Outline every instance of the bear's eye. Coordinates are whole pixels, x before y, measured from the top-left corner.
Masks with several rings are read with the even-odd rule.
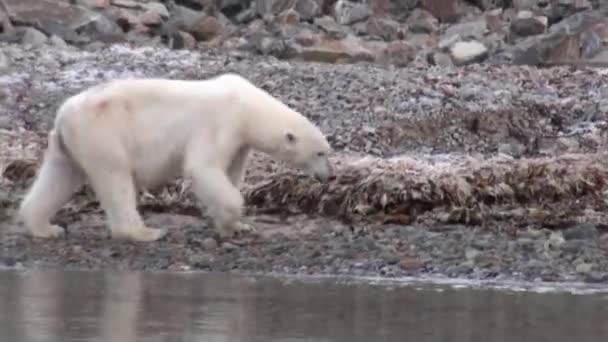
[[[319,152],[318,151],[317,156],[321,157],[325,156],[325,152]]]
[[[296,140],[295,136],[291,133],[287,133],[286,136],[287,140],[290,142],[294,142]]]

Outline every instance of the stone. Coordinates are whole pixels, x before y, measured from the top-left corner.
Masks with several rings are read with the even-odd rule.
[[[337,23],[343,25],[350,25],[357,22],[366,20],[371,14],[371,10],[366,4],[362,3],[354,3],[347,0],[338,0],[334,6],[334,16]]]
[[[69,42],[82,43],[87,40],[79,38],[77,33],[83,33],[93,39],[108,41],[118,41],[122,39],[123,33],[119,26],[110,20],[102,14],[91,10],[82,6],[73,5],[68,2],[61,2],[50,0],[4,0],[9,16],[13,23],[21,25],[34,26],[39,30],[48,35],[54,34]]]
[[[189,31],[197,40],[202,41],[206,41],[211,40],[217,37],[222,35],[225,31],[226,27],[224,23],[217,18],[212,16],[204,16],[197,21],[190,29]]]
[[[332,17],[328,16],[324,16],[314,19],[314,24],[323,30],[327,34],[329,38],[336,39],[342,39],[348,36],[348,29],[336,23],[336,22]]]
[[[155,2],[150,3],[146,4],[146,11],[139,15],[139,19],[144,25],[155,26],[162,24],[162,22],[170,17],[170,13],[164,4]]]
[[[521,11],[522,10],[529,10],[533,9],[537,2],[537,0],[512,0],[513,2],[513,7],[517,10]]]
[[[281,24],[288,25],[295,25],[299,23],[300,21],[300,17],[298,12],[293,9],[289,9],[277,15],[276,21]]]
[[[366,61],[371,62],[375,60],[374,54],[363,46],[361,40],[352,36],[348,36],[343,39],[335,39],[324,37],[320,37],[315,45],[307,47],[303,47],[294,58],[301,60],[330,63],[351,63],[361,61]]]
[[[601,13],[591,12],[582,12],[570,16],[551,26],[546,34],[531,37],[519,43],[514,52],[513,64],[520,64],[537,65],[564,62],[570,62],[582,59],[588,59],[592,58],[604,49],[603,44],[605,37],[603,32],[608,32],[608,18]]]
[[[451,58],[449,54],[443,52],[435,51],[436,52],[432,52],[427,55],[427,62],[432,65],[436,65],[444,67],[449,67],[454,65]]]
[[[544,33],[547,27],[547,23],[533,17],[528,18],[516,18],[511,21],[509,28],[511,33],[521,37],[525,37],[529,36],[538,35]]]
[[[423,9],[418,9],[413,10],[407,18],[406,23],[408,27],[410,32],[415,33],[433,33],[439,30],[439,20],[436,18],[429,12]]]
[[[563,231],[563,235],[564,239],[569,240],[578,240],[593,239],[598,238],[599,234],[595,225],[590,223],[582,223],[568,228]]]
[[[111,4],[118,7],[137,9],[141,8],[142,4],[134,0],[111,0]]]
[[[296,4],[296,0],[257,0],[252,3],[253,10],[262,18],[268,15],[276,15],[289,9],[293,9]]]
[[[11,65],[10,61],[8,56],[0,50],[0,72],[3,72],[9,69]],[[0,98],[1,100],[1,95]]]
[[[195,38],[191,34],[187,32],[178,30],[179,31],[167,32],[162,35],[162,42],[172,49],[192,49],[196,47],[197,42]]]
[[[501,9],[495,9],[484,14],[486,25],[486,29],[491,32],[502,32],[504,27],[503,10]]]
[[[488,57],[488,50],[485,45],[477,41],[462,41],[456,43],[451,47],[450,52],[451,57],[454,64],[458,66],[474,63],[480,62],[484,60]]]
[[[321,15],[321,7],[317,1],[313,0],[297,0],[295,6],[295,10],[299,14],[301,19],[307,21],[312,19],[320,15]]]
[[[425,266],[424,262],[416,258],[405,258],[399,262],[399,264],[400,268],[406,271],[415,271],[421,269]]]
[[[61,48],[67,48],[68,46],[68,44],[61,38],[55,35],[52,35],[49,39],[49,43],[53,46]]]
[[[484,16],[475,21],[463,23],[453,25],[449,26],[443,35],[444,39],[449,39],[457,35],[461,39],[472,39],[481,40],[484,36],[487,29],[487,25]]]
[[[468,1],[472,3],[481,9],[485,11],[487,11],[497,9],[501,9],[505,7],[510,6],[512,0],[470,0]]]
[[[41,45],[47,42],[48,38],[45,34],[33,28],[29,27],[25,28],[24,33],[22,39],[22,44],[30,45],[32,46],[36,46]]]
[[[400,23],[394,20],[389,19],[372,17],[367,21],[366,28],[367,33],[371,36],[378,37],[386,41],[391,41],[399,39],[403,39],[405,37],[406,29],[402,27]]]
[[[421,0],[421,8],[422,8],[428,11],[441,22],[455,22],[462,16],[463,12],[461,8],[461,4],[460,0]]]
[[[398,40],[385,44],[384,48],[381,49],[376,62],[389,65],[395,65],[401,67],[407,66],[409,64],[415,59],[418,53],[418,49],[414,46],[408,42],[403,40]]]
[[[163,20],[161,16],[157,13],[151,12],[146,12],[139,15],[138,20],[141,24],[149,26],[158,26],[162,24]]]

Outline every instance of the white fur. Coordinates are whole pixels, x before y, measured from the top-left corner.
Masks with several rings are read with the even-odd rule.
[[[331,148],[320,130],[306,118],[245,79],[235,74],[225,74],[211,79],[199,81],[155,79],[130,79],[116,80],[90,88],[67,99],[58,110],[53,130],[49,134],[49,144],[39,174],[20,207],[20,217],[31,234],[38,237],[57,237],[63,234],[63,228],[50,224],[50,219],[88,179],[106,214],[113,238],[124,238],[136,241],[154,241],[165,235],[165,230],[146,227],[136,209],[136,189],[157,187],[176,176],[191,178],[194,193],[207,207],[215,227],[222,236],[229,236],[236,232],[256,229],[239,221],[244,200],[238,188],[243,176],[250,150],[255,149],[306,171],[320,180],[327,180],[332,171],[327,155]]]

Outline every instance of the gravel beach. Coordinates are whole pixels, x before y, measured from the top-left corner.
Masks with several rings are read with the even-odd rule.
[[[0,60],[10,64],[0,75],[0,265],[8,267],[51,267],[67,269],[194,270],[298,274],[377,275],[390,277],[430,275],[476,279],[506,279],[608,283],[608,205],[605,194],[608,169],[605,152],[608,103],[608,69],[557,67],[544,69],[505,65],[431,66],[418,60],[405,68],[367,63],[335,64],[289,61],[232,51],[210,49],[203,51],[172,50],[160,47],[131,47],[119,44],[92,51],[43,45],[36,47],[0,44]],[[110,240],[98,205],[88,189],[84,189],[55,219],[69,231],[65,239],[42,241],[27,237],[9,218],[37,168],[56,107],[69,95],[101,81],[118,77],[159,77],[200,79],[226,72],[238,72],[314,121],[326,133],[335,151],[332,160],[337,164],[337,179],[323,185],[257,153],[252,160],[243,189],[247,199],[248,219],[258,226],[261,237],[221,242],[207,225],[186,184],[178,180],[158,193],[141,193],[141,210],[148,224],[169,228],[169,235],[159,242],[140,244]]]

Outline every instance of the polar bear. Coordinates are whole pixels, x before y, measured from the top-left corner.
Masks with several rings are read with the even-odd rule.
[[[250,151],[255,149],[306,172],[323,183],[333,175],[332,166],[328,158],[331,148],[321,130],[304,116],[237,74],[228,73],[204,80],[181,80],[156,78],[116,79],[87,89],[65,100],[58,109],[40,170],[18,209],[19,220],[33,237],[52,238],[64,235],[64,228],[50,223],[50,219],[66,204],[74,193],[88,181],[105,213],[112,238],[146,242],[158,240],[166,234],[166,229],[146,227],[136,208],[136,193],[139,188],[155,188],[177,175],[190,179],[195,196],[206,205],[214,227],[221,237],[229,237],[244,231],[256,231],[255,227],[242,222],[240,218],[244,199],[238,188],[242,180]]]

